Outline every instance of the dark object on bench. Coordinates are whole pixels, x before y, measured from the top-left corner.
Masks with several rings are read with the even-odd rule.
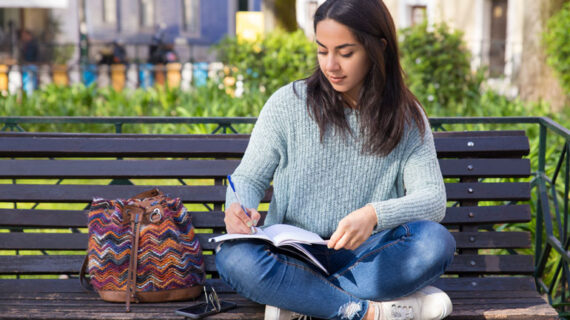
[[[192,212],[195,226],[203,231],[198,236],[206,253],[206,268],[212,279],[208,280],[216,289],[222,299],[239,303],[239,307],[213,318],[261,319],[264,315],[264,306],[252,302],[231,291],[217,276],[213,254],[214,245],[207,242],[208,237],[224,231],[222,205],[225,198],[225,178],[238,164],[248,142],[248,135],[141,135],[37,133],[1,133],[0,141],[0,203],[0,229],[11,231],[0,234],[0,305],[0,318],[94,319],[145,318],[160,319],[181,318],[173,312],[194,302],[133,305],[131,314],[125,315],[123,305],[103,302],[93,293],[83,292],[77,279],[87,242],[86,227],[86,208],[93,197],[118,198],[131,196],[158,184],[164,192],[181,198]],[[444,223],[457,239],[458,254],[447,272],[435,285],[449,292],[455,309],[449,319],[557,319],[557,312],[537,293],[533,276],[533,256],[505,254],[506,250],[531,247],[530,232],[493,231],[493,225],[513,222],[529,223],[531,216],[529,204],[530,187],[528,182],[481,182],[481,178],[527,178],[530,173],[530,160],[521,158],[529,153],[529,142],[523,131],[500,131],[496,132],[453,132],[435,133],[435,142],[444,178],[451,178],[446,184],[449,205]],[[500,205],[478,206],[482,201],[498,201]],[[31,279],[37,275],[51,275],[48,279]],[[509,201],[524,203],[513,205],[503,205]],[[271,199],[269,190],[265,201]]]

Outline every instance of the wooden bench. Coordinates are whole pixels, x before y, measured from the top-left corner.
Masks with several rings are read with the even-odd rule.
[[[131,313],[124,313],[124,305],[103,302],[93,293],[83,291],[77,278],[86,248],[86,210],[93,197],[126,198],[156,186],[168,194],[181,197],[193,215],[193,222],[200,231],[198,235],[205,253],[209,284],[214,286],[222,298],[239,303],[239,307],[210,319],[263,319],[264,306],[251,302],[235,293],[219,279],[215,269],[213,247],[206,239],[224,231],[223,215],[226,175],[234,170],[248,143],[248,135],[155,135],[109,134],[19,133],[0,133],[0,318],[71,319],[153,319],[182,318],[174,314],[175,309],[190,305],[194,301],[154,304],[134,304]],[[454,311],[449,319],[557,319],[557,312],[536,292],[532,254],[508,254],[510,250],[531,247],[530,232],[502,230],[493,227],[509,223],[527,224],[531,221],[529,176],[531,163],[523,157],[529,153],[529,142],[523,131],[496,131],[492,132],[435,132],[435,142],[445,180],[449,207],[443,224],[451,230],[457,242],[457,255],[444,276],[435,284],[448,292],[454,304]],[[497,178],[518,178],[520,182],[491,182]]]

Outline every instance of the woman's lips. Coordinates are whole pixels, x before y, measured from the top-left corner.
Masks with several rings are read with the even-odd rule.
[[[329,79],[332,83],[337,84],[341,83],[344,80],[345,76],[329,76]]]

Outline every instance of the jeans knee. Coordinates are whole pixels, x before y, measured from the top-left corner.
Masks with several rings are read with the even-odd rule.
[[[256,274],[255,270],[259,256],[260,245],[245,241],[228,241],[221,244],[216,253],[215,258],[216,267],[221,277],[227,281],[248,281],[248,278]]]
[[[431,221],[421,221],[421,227],[417,228],[418,244],[417,250],[419,255],[423,256],[427,260],[426,263],[443,264],[444,268],[452,261],[456,247],[456,243],[454,238],[450,232],[441,224]]]

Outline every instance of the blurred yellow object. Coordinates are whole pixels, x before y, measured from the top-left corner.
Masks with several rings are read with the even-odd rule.
[[[223,82],[226,87],[233,87],[235,85],[236,81],[237,80],[233,77],[227,77],[225,78],[224,78]]]
[[[7,91],[8,89],[8,71],[9,69],[7,65],[0,65],[0,91]]]
[[[181,75],[182,65],[179,63],[171,63],[167,64],[167,84],[169,88],[175,88],[180,87],[181,81]]]
[[[236,34],[239,38],[250,41],[256,41],[257,36],[261,35],[264,31],[264,21],[263,12],[247,11],[240,11],[236,13]]]
[[[125,86],[126,80],[126,66],[123,64],[115,64],[111,65],[111,82],[112,86],[115,91],[122,91]]]
[[[69,79],[67,71],[67,66],[65,65],[53,65],[52,67],[52,71],[53,83],[57,85],[66,86],[69,84]]]
[[[155,84],[160,86],[164,86],[166,81],[165,74],[165,65],[161,64],[156,64],[154,65],[155,77]]]

